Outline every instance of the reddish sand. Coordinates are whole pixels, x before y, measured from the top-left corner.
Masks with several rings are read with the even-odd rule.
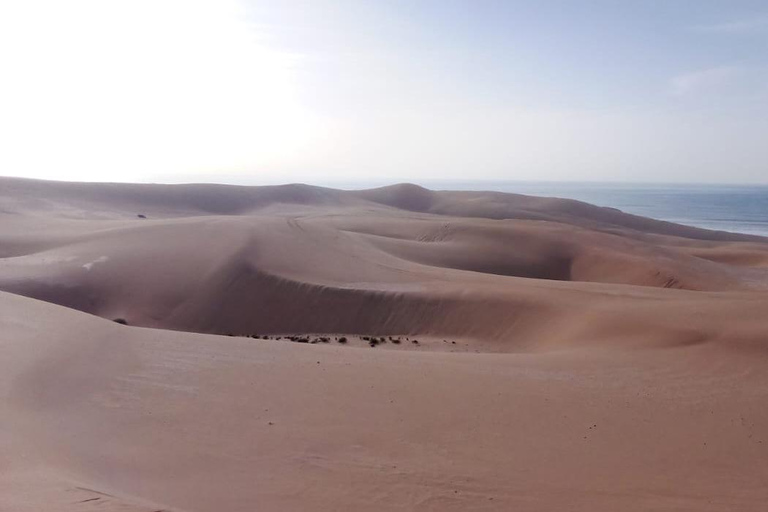
[[[0,485],[0,510],[250,511],[559,510],[763,511],[768,500],[768,315],[768,239],[683,227],[572,201],[483,192],[433,192],[409,184],[364,191],[342,191],[298,185],[266,187],[75,184],[0,178]],[[309,333],[330,338],[328,343],[295,343],[284,338]],[[360,336],[384,337],[388,341],[371,348]]]

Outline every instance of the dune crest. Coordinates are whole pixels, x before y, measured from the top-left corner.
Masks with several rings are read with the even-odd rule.
[[[568,335],[551,326],[570,325],[609,304],[613,316],[600,322],[611,333],[611,323],[631,322],[637,309],[648,309],[647,329],[664,331],[671,317],[683,322],[692,297],[673,290],[717,293],[694,298],[713,312],[737,299],[760,305],[768,282],[768,243],[760,237],[714,232],[654,221],[573,201],[488,192],[436,192],[409,183],[362,191],[341,191],[303,185],[244,187],[209,185],[173,185],[74,184],[5,179],[0,203],[7,227],[1,235],[6,256],[0,262],[0,289],[60,304],[111,319],[124,317],[129,324],[210,333],[255,333],[318,332],[385,335],[407,333],[468,338],[494,343],[495,352],[557,347]],[[743,339],[755,339],[749,308],[744,308]],[[586,344],[607,342],[598,325],[589,329],[592,337]],[[719,337],[695,322],[703,341]]]
[[[431,191],[408,183],[357,192],[298,185],[260,187],[59,183],[0,178],[0,495],[0,510],[268,511],[651,510],[759,510],[768,500],[764,475],[768,453],[766,313],[768,309],[768,239],[679,226],[573,201],[499,193]]]

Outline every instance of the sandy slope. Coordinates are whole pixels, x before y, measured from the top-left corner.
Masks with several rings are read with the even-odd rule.
[[[766,337],[768,243],[763,238],[712,232],[644,219],[572,201],[490,193],[432,192],[408,184],[355,193],[301,186],[268,187],[93,185],[0,179],[0,290],[0,327],[0,510],[466,510],[760,510],[768,500],[768,413],[763,406],[768,392]],[[237,335],[313,332],[413,336],[423,340],[419,345],[343,346],[335,343],[314,345],[174,331]],[[82,313],[129,320],[128,327]]]

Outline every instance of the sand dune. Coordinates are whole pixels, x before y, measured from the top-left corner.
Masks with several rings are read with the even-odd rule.
[[[2,178],[0,188],[0,404],[0,502],[0,510],[252,510],[759,510],[768,499],[764,484],[768,469],[766,339],[768,239],[710,231],[646,219],[574,201],[485,192],[439,192],[408,184],[363,191],[343,191],[300,185],[260,187],[59,183]],[[304,344],[247,337],[305,333],[414,337],[419,345]]]

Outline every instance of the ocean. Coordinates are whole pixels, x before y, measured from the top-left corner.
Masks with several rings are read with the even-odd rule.
[[[617,208],[625,212],[652,218],[709,229],[768,236],[768,185],[689,185],[593,183],[519,182],[465,181],[440,182],[434,181],[420,184],[432,189],[455,190],[489,190],[518,193],[530,195],[576,199],[597,205]]]

